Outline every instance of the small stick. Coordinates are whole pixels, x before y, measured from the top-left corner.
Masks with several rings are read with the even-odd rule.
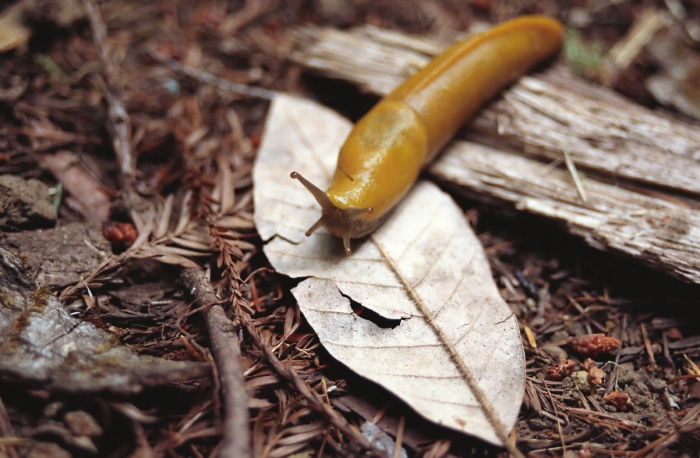
[[[672,21],[668,14],[662,11],[652,9],[643,12],[635,22],[633,26],[624,38],[613,46],[606,56],[603,65],[603,82],[606,86],[611,87],[615,85],[621,75],[634,61],[642,52],[644,48],[660,30],[671,25]]]
[[[223,439],[217,455],[223,457],[235,457],[248,458],[252,457],[251,450],[249,415],[248,405],[249,401],[245,385],[244,370],[238,334],[240,326],[230,321],[220,304],[221,300],[215,294],[209,279],[205,271],[199,267],[187,269],[183,272],[181,278],[185,286],[195,298],[198,306],[208,306],[204,312],[213,352],[221,384],[224,409]]]
[[[135,158],[130,144],[131,134],[131,124],[122,99],[122,91],[120,86],[117,82],[118,69],[110,54],[105,24],[95,0],[82,0],[89,20],[94,42],[98,55],[103,66],[106,86],[105,96],[108,104],[108,126],[112,139],[114,149],[123,177],[130,183],[135,175]]]
[[[641,332],[645,349],[647,353],[653,369],[657,367],[655,359],[653,350],[651,346],[651,342],[649,338],[648,333],[645,326],[643,322],[640,326]]]

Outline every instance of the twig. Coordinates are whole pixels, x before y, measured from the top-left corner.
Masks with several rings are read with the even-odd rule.
[[[105,96],[108,104],[108,124],[114,149],[123,177],[127,182],[131,183],[135,174],[135,160],[133,152],[130,146],[131,132],[131,125],[127,112],[123,103],[121,87],[117,82],[118,69],[109,52],[106,28],[100,12],[95,0],[83,0],[84,5],[90,24],[97,53],[104,67],[104,74],[106,86]]]
[[[277,95],[276,91],[255,87],[245,85],[220,78],[211,73],[201,70],[184,66],[179,62],[164,55],[153,49],[148,49],[149,56],[158,61],[166,65],[176,72],[204,83],[212,85],[224,91],[262,99],[271,100]]]
[[[238,335],[239,326],[229,320],[220,304],[220,300],[215,294],[208,277],[203,269],[198,267],[184,270],[181,278],[185,286],[195,298],[199,306],[209,305],[205,312],[205,317],[210,336],[210,340],[221,384],[225,416],[224,418],[223,437],[218,456],[223,457],[239,457],[244,458],[251,457],[248,397],[245,386],[244,371]]]
[[[274,371],[288,382],[307,400],[309,408],[327,417],[330,422],[341,432],[352,439],[357,444],[367,451],[371,452],[376,456],[385,456],[382,451],[377,450],[367,438],[365,438],[357,428],[348,423],[344,417],[323,400],[321,396],[310,388],[308,384],[302,379],[293,367],[280,361],[270,348],[265,344],[247,315],[241,315],[240,320],[256,346],[263,352],[265,358]]]

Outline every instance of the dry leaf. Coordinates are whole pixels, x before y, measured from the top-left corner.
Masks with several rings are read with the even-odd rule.
[[[495,286],[482,248],[454,201],[430,182],[419,182],[386,223],[367,240],[353,242],[354,254],[345,256],[341,241],[322,230],[307,239],[302,235],[321,213],[310,194],[288,175],[295,169],[323,188],[329,183],[339,148],[352,125],[329,110],[311,102],[287,96],[278,96],[273,102],[254,171],[256,224],[264,240],[271,239],[263,249],[276,270],[293,277],[309,277],[292,290],[303,313],[330,353],[353,370],[392,391],[429,420],[501,445],[505,432],[496,433],[493,425],[501,423],[507,432],[515,423],[524,391],[524,358],[517,322]],[[351,300],[399,324],[393,328],[384,328],[352,313]]]
[[[65,190],[70,194],[71,199],[67,201],[69,205],[79,212],[89,220],[100,224],[108,220],[111,207],[111,198],[105,187],[86,169],[75,154],[65,149],[52,154],[46,154],[42,156],[42,161],[58,180],[62,182]]]

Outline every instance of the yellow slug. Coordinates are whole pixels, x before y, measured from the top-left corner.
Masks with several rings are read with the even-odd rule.
[[[356,124],[340,150],[337,165],[330,187],[324,192],[294,171],[290,176],[299,180],[313,195],[322,208],[322,217],[306,232],[307,237],[322,226],[334,235],[342,238],[346,254],[351,254],[350,239],[365,236],[376,229],[415,182],[421,170],[485,101],[536,64],[552,56],[561,46],[563,27],[557,20],[542,16],[524,16],[501,24],[456,44],[449,48],[379,102]]]

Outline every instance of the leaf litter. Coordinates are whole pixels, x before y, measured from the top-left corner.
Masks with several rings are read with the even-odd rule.
[[[58,28],[34,29],[30,42],[23,22],[15,39],[29,48],[1,55],[0,172],[56,184],[57,178],[38,165],[38,155],[70,150],[106,189],[119,190],[108,218],[133,223],[140,233],[133,246],[77,267],[73,284],[54,290],[70,314],[101,329],[145,355],[179,361],[208,361],[213,368],[223,362],[208,350],[216,338],[225,345],[233,330],[240,338],[242,370],[250,415],[250,455],[255,456],[288,456],[295,453],[324,456],[378,453],[357,426],[369,420],[418,456],[494,456],[499,450],[425,422],[398,400],[340,367],[322,348],[288,293],[296,285],[270,271],[253,228],[251,167],[268,104],[215,88],[196,76],[198,68],[222,78],[279,91],[299,90],[306,82],[285,60],[284,28],[307,21],[340,24],[367,22],[422,33],[466,20],[441,2],[422,2],[413,9],[369,5],[340,8],[340,2],[323,2],[324,6],[297,8],[275,2],[246,2],[247,7],[118,1],[99,4],[107,29],[105,44],[121,69],[116,80],[133,129],[126,144],[138,154],[134,190],[128,190],[110,149],[113,139],[106,132],[101,63],[86,22],[59,22]],[[537,346],[526,343],[525,397],[516,425],[519,449],[547,455],[608,453],[623,456],[678,454],[696,449],[699,415],[696,372],[684,356],[697,363],[698,352],[696,291],[626,263],[595,253],[549,227],[518,216],[494,216],[488,207],[469,210],[466,215],[477,226],[501,294]],[[9,439],[0,445],[11,456],[44,448],[59,452],[90,453],[68,426],[79,411],[95,419],[104,431],[91,439],[100,453],[196,456],[212,454],[249,424],[233,426],[227,413],[231,404],[220,395],[233,383],[223,373],[218,377],[194,377],[117,399],[104,392],[73,396],[3,378],[0,384],[0,430]],[[578,355],[569,353],[568,338],[601,333],[620,339],[621,347],[593,361],[606,374],[601,385],[586,393],[573,384],[571,375],[586,370]],[[212,267],[211,274],[184,269],[212,286],[217,299],[194,295],[179,282],[182,264]],[[159,53],[184,63],[195,72],[183,79],[147,57],[154,44]],[[582,11],[619,21],[620,34],[631,10]],[[77,212],[61,204],[58,224],[86,222]],[[343,91],[331,85],[324,97],[345,108],[356,100],[336,98]],[[219,317],[225,337],[206,324]],[[560,380],[546,377],[553,365]],[[124,204],[126,193],[142,196]],[[225,314],[215,315],[216,301]],[[319,92],[319,80],[309,87]]]

